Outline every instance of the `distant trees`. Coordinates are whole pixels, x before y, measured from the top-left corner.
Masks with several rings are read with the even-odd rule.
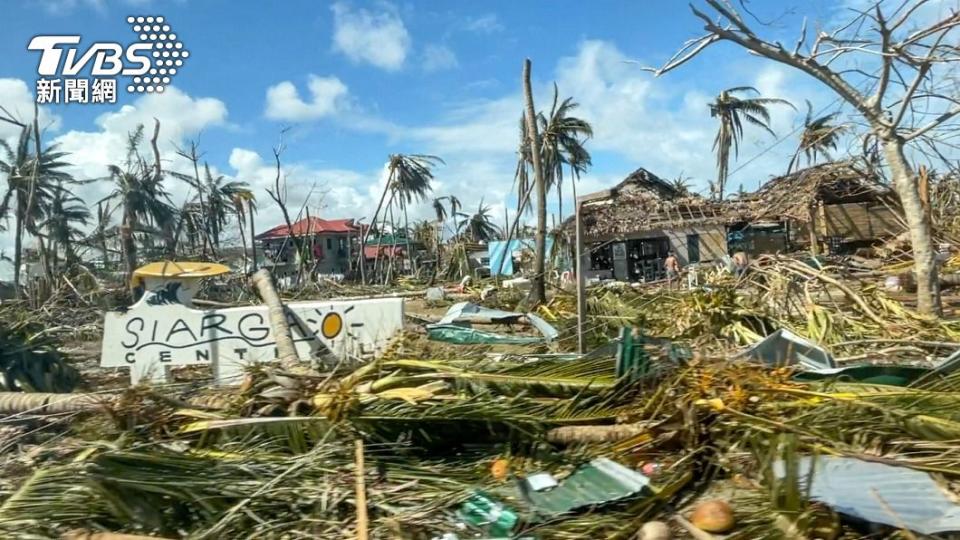
[[[500,229],[494,224],[489,205],[484,205],[483,200],[481,200],[475,213],[469,216],[464,223],[465,233],[473,242],[487,242],[498,239],[500,235]]]

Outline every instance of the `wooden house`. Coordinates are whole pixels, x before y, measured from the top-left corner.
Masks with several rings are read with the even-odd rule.
[[[757,253],[785,250],[812,244],[815,251],[820,251],[826,246],[832,253],[871,244],[879,240],[897,235],[904,230],[898,200],[894,192],[866,168],[855,162],[845,161],[820,164],[772,179],[742,201],[747,206],[746,219],[739,230],[748,232],[742,235],[743,249]],[[775,240],[768,234],[756,234],[765,228],[780,231],[780,240]],[[731,228],[737,231],[738,223]]]

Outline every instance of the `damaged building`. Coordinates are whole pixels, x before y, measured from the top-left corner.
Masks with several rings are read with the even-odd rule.
[[[812,247],[814,252],[845,252],[894,236],[903,231],[898,201],[894,192],[864,167],[847,161],[820,164],[772,179],[755,192],[733,200],[715,201],[682,190],[645,169],[639,168],[614,187],[579,197],[585,249],[588,253],[583,260],[586,277],[637,282],[648,282],[665,278],[664,260],[672,250],[682,266],[717,261],[738,250],[754,255],[783,252]],[[574,224],[571,218],[565,225],[572,236]]]
[[[748,219],[730,225],[729,248],[759,254],[809,248],[816,253],[839,253],[874,244],[878,241],[895,236],[904,230],[899,201],[894,192],[866,167],[856,162],[844,161],[820,164],[772,179],[739,202],[745,207]]]
[[[614,187],[579,197],[585,246],[589,254],[584,257],[583,264],[587,278],[613,279],[636,282],[656,281],[665,277],[664,260],[672,250],[682,265],[715,260],[727,254],[726,232],[730,217],[724,213],[724,205],[682,191],[644,168],[639,168]],[[572,219],[568,225],[572,231]]]

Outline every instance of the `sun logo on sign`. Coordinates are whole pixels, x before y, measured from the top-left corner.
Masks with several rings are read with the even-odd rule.
[[[331,312],[323,317],[321,325],[321,332],[324,337],[328,339],[332,339],[339,335],[343,328],[343,320],[339,313]]]

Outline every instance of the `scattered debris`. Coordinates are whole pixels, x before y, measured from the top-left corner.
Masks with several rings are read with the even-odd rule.
[[[837,456],[800,456],[797,461],[798,473],[803,489],[807,489],[805,478],[809,478],[809,498],[829,505],[844,515],[897,528],[904,528],[923,534],[933,534],[945,532],[960,532],[960,506],[930,474],[906,467]],[[774,464],[774,473],[782,477],[785,473],[785,464],[779,462]]]

